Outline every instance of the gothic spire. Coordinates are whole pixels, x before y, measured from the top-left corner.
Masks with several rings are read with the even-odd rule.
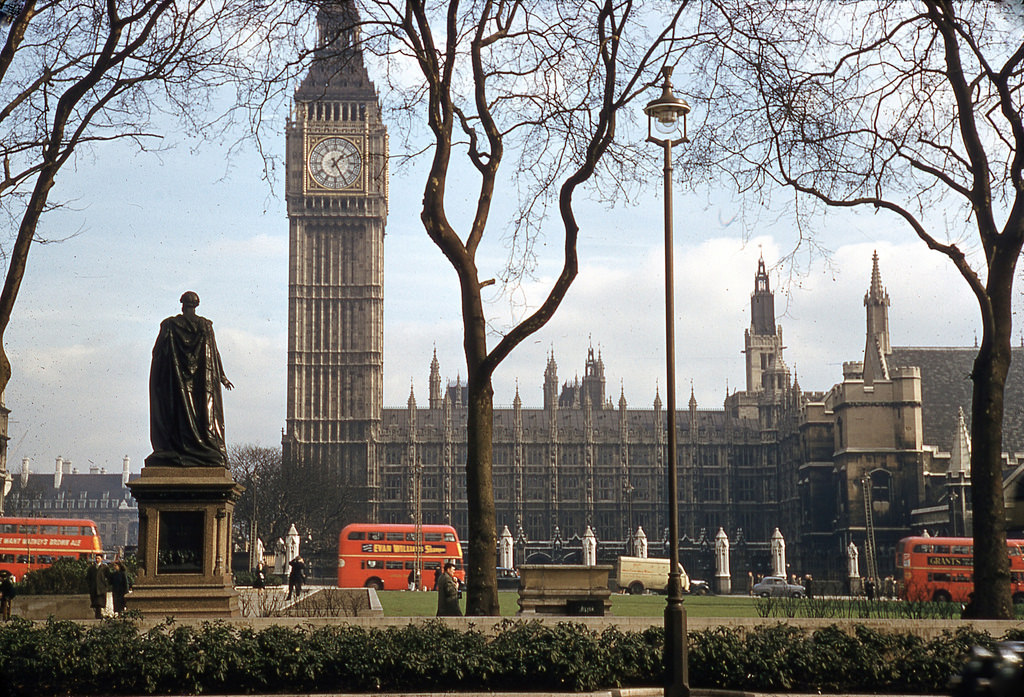
[[[865,384],[871,384],[876,380],[889,380],[888,358],[892,352],[889,336],[888,315],[889,297],[882,284],[880,275],[877,250],[873,255],[873,265],[870,286],[864,298],[864,303],[866,310],[866,342],[863,367],[863,379]]]

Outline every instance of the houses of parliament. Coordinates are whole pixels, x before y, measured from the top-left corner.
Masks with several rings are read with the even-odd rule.
[[[579,535],[589,526],[601,541],[624,541],[639,527],[658,540],[666,528],[666,423],[677,420],[680,531],[688,541],[712,539],[721,528],[733,542],[766,543],[776,527],[784,535],[793,570],[825,577],[843,574],[848,544],[863,548],[870,535],[879,573],[891,573],[896,540],[912,532],[969,533],[969,442],[964,414],[970,414],[972,348],[903,348],[890,345],[887,295],[877,255],[865,293],[866,332],[863,355],[845,364],[833,387],[817,392],[802,389],[784,360],[782,333],[764,260],[753,271],[749,324],[742,335],[747,384],[716,405],[699,405],[691,393],[687,407],[668,415],[658,395],[650,404],[632,404],[607,390],[606,367],[599,351],[560,360],[583,360],[583,378],[563,381],[553,352],[543,367],[543,405],[526,407],[517,392],[512,408],[494,409],[493,473],[498,525],[534,541]],[[383,407],[383,277],[388,196],[388,138],[377,94],[363,62],[348,2],[320,13],[318,59],[296,91],[287,131],[287,202],[290,231],[287,416],[283,440],[284,466],[334,471],[358,502],[358,516],[382,522],[408,522],[418,505],[425,522],[449,522],[465,535],[466,406],[464,386],[444,380],[436,356],[424,359],[427,394],[410,393],[406,408]],[[1024,469],[1023,349],[1016,349],[1006,394],[1005,477],[1009,489]]]

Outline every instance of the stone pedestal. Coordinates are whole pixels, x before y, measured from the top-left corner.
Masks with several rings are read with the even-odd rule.
[[[138,478],[127,483],[139,507],[139,569],[127,607],[139,611],[147,618],[164,616],[217,618],[240,616],[238,597],[234,589],[230,567],[232,517],[235,503],[244,489],[232,479],[228,470],[222,467],[163,467],[146,465]]]
[[[590,615],[603,616],[610,613],[611,603],[610,598],[609,575],[613,568],[609,565],[568,565],[541,564],[520,566],[519,614],[578,615]]]

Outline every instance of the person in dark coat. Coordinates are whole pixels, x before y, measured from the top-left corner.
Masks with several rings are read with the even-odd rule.
[[[444,570],[439,579],[437,589],[438,599],[437,616],[462,616],[459,601],[459,584],[454,575],[455,564],[447,561],[444,566]]]
[[[7,569],[0,571],[0,617],[5,621],[9,620],[11,615],[12,602],[16,593],[13,576]]]
[[[130,590],[130,583],[127,572],[123,563],[119,560],[115,560],[113,567],[109,575],[109,584],[113,600],[113,610],[116,615],[121,615],[126,609],[126,597]]]
[[[291,569],[288,580],[289,584],[287,599],[293,598],[298,599],[301,594],[302,590],[303,581],[305,577],[305,565],[303,560],[299,555],[289,563]]]
[[[254,572],[253,587],[258,590],[264,590],[266,583],[266,577],[263,565],[262,563],[258,563]]]
[[[90,599],[90,604],[94,611],[95,618],[100,620],[103,616],[103,611],[106,607],[106,595],[109,590],[108,569],[104,563],[102,554],[96,554],[93,562],[88,568],[86,578]]]

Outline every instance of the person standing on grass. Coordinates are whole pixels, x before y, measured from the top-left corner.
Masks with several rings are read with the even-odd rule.
[[[87,585],[90,597],[90,604],[94,611],[94,617],[101,620],[107,603],[106,597],[109,590],[108,570],[104,562],[102,554],[95,554],[94,563],[89,566],[86,575]]]
[[[438,597],[437,616],[462,616],[459,601],[459,584],[454,575],[455,564],[449,561],[445,563],[443,572],[438,580],[437,591]]]
[[[0,571],[0,616],[4,622],[9,620],[11,615],[12,602],[16,593],[13,576],[7,569]]]

